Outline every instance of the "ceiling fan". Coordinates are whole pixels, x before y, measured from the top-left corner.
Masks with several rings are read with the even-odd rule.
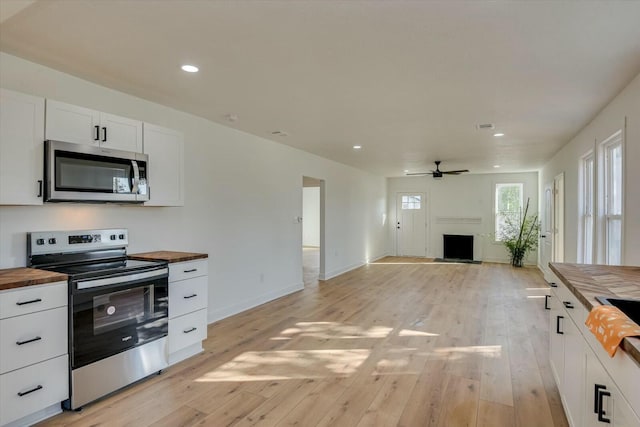
[[[469,172],[468,168],[464,170],[444,171],[440,171],[439,168],[441,161],[435,161],[436,166],[436,170],[433,170],[429,172],[415,173],[406,173],[406,176],[420,176],[431,175],[435,178],[442,178],[444,174],[453,175],[458,175],[462,173]]]

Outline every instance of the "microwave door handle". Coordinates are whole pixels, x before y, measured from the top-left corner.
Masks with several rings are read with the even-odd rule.
[[[132,168],[134,176],[133,178],[131,194],[138,194],[139,191],[138,186],[139,181],[140,177],[139,172],[139,168],[137,162],[138,161],[132,160]]]

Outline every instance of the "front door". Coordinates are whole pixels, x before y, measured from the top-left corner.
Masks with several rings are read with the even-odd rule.
[[[396,254],[399,256],[411,256],[426,257],[426,219],[425,198],[424,193],[398,193],[396,207]]]

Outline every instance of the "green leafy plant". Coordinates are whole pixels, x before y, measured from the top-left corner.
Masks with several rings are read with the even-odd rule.
[[[529,200],[528,198],[524,212],[514,215],[503,215],[504,225],[500,239],[509,251],[512,265],[518,267],[522,267],[524,259],[528,253],[537,249],[538,245],[538,238],[540,230],[540,223],[537,214],[530,216],[528,215],[529,205]]]

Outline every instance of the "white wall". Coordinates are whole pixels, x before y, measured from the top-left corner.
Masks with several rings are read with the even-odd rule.
[[[524,200],[530,197],[530,212],[536,214],[538,207],[538,172],[529,172],[525,173],[495,174],[471,174],[446,176],[437,180],[430,176],[418,177],[388,178],[388,201],[389,221],[388,228],[391,252],[395,254],[396,230],[396,204],[397,192],[424,192],[426,198],[427,236],[427,257],[443,257],[443,234],[468,234],[474,236],[474,259],[495,262],[509,262],[509,256],[503,245],[494,241],[494,191],[496,183],[515,183],[522,182],[524,186]],[[536,264],[537,255],[534,251],[525,261],[529,264]],[[472,223],[479,219],[479,223]]]
[[[320,187],[305,187],[303,190],[303,246],[309,246],[320,247]]]
[[[564,258],[565,262],[576,262],[578,253],[578,235],[579,213],[578,209],[579,195],[579,160],[581,156],[617,131],[624,128],[626,119],[626,133],[624,143],[624,201],[623,264],[632,265],[640,265],[640,102],[640,75],[638,75],[626,88],[546,164],[540,174],[541,192],[545,184],[552,181],[554,176],[564,171],[565,187],[565,229]]]
[[[126,227],[130,233],[129,253],[167,249],[209,253],[209,320],[213,321],[302,288],[302,226],[293,219],[302,215],[302,193],[299,189],[303,174],[326,181],[326,272],[325,277],[330,277],[363,264],[367,260],[385,255],[388,251],[383,217],[386,211],[386,182],[383,178],[185,113],[112,90],[0,52],[0,87],[67,102],[145,121],[181,131],[185,137],[185,207],[159,208],[132,206],[54,204],[33,207],[0,206],[0,268],[24,266],[26,262],[26,231]]]

